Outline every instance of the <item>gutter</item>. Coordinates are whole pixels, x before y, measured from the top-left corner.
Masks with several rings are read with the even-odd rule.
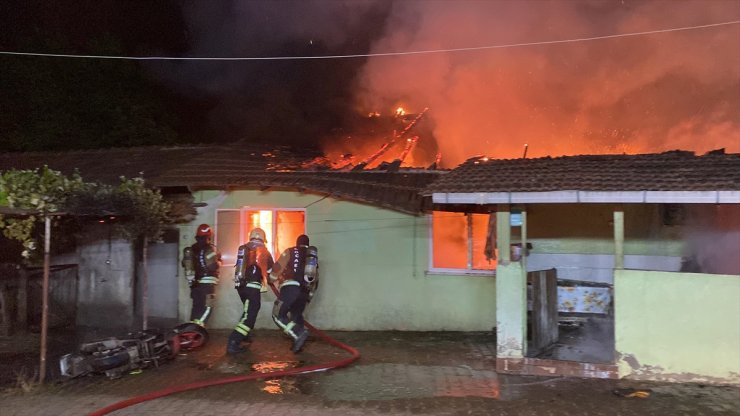
[[[489,192],[467,193],[432,193],[432,201],[436,204],[476,204],[480,205],[489,204],[548,203],[646,203],[686,203],[709,204],[740,204],[740,191],[590,191],[566,190],[564,191],[532,192]]]

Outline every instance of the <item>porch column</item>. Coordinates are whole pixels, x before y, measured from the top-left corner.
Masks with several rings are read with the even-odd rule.
[[[496,272],[496,309],[497,331],[497,358],[524,358],[526,351],[526,274],[520,261],[511,261],[511,251],[510,247],[511,237],[510,212],[508,206],[499,206],[497,213],[497,234],[498,262]]]
[[[624,212],[620,210],[615,210],[613,214],[614,239],[615,247],[614,257],[615,255],[614,268],[618,270],[624,269]]]

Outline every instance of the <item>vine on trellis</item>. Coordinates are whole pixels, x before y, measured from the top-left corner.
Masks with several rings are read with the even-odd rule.
[[[76,173],[68,177],[59,172],[45,167],[29,170],[11,170],[0,173],[0,206],[24,211],[25,215],[4,216],[0,214],[0,228],[6,237],[20,242],[23,247],[22,256],[27,259],[33,254],[39,245],[34,236],[34,231],[46,214],[63,214],[68,216],[89,217],[115,216],[118,220],[114,222],[117,235],[130,240],[145,237],[150,241],[157,241],[165,229],[172,221],[169,215],[170,206],[158,191],[146,187],[143,178],[128,179],[122,176],[118,185],[114,186],[97,182],[86,182]]]

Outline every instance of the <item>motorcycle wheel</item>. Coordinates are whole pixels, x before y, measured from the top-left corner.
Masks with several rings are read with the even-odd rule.
[[[208,342],[208,332],[202,326],[192,323],[188,323],[177,326],[174,330],[179,340],[179,350],[193,350],[203,346]]]

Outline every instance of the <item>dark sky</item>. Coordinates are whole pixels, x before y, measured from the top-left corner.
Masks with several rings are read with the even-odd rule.
[[[740,24],[604,40],[406,56],[341,59],[231,62],[147,62],[144,69],[171,93],[169,102],[181,116],[180,132],[208,141],[268,141],[304,145],[322,144],[327,151],[361,153],[375,150],[385,139],[359,134],[360,121],[370,112],[389,114],[400,106],[413,113],[429,107],[424,123],[431,133],[425,145],[441,151],[444,164],[454,165],[477,153],[501,158],[518,157],[527,143],[530,156],[594,153],[641,153],[681,148],[701,152],[721,147],[740,152]],[[697,0],[407,1],[341,0],[248,2],[244,1],[172,1],[140,2],[105,0],[68,3],[25,1],[4,3],[0,40],[4,47],[29,47],[21,41],[28,37],[63,37],[84,53],[87,40],[107,33],[121,41],[124,52],[136,55],[200,56],[307,56],[396,52],[505,45],[649,31],[740,20],[740,0]]]

